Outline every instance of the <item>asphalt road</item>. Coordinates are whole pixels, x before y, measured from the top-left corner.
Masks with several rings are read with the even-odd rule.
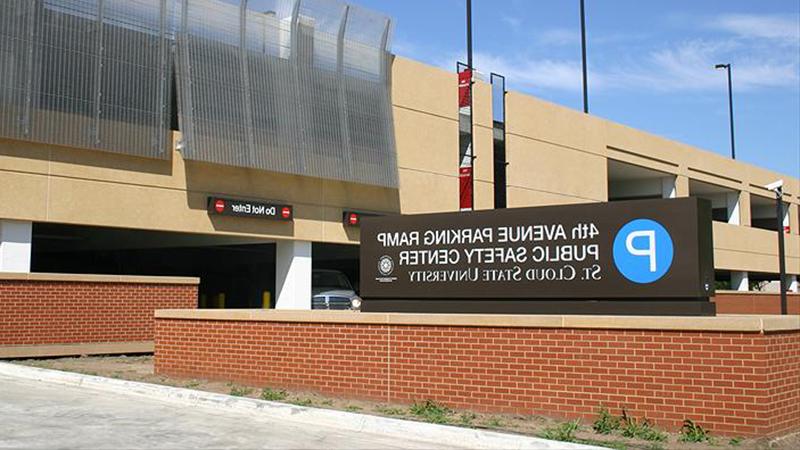
[[[206,406],[185,406],[159,399],[37,380],[0,374],[0,448],[62,448],[121,449],[142,448],[155,449],[190,448],[194,449],[231,448],[375,449],[460,448],[443,446],[441,442],[421,440],[412,435],[398,438],[397,433],[385,435],[352,431],[301,422],[281,422],[257,415]],[[566,444],[536,439],[533,447],[544,449],[560,449]]]

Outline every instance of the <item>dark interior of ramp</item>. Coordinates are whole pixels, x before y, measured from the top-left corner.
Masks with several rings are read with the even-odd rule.
[[[33,230],[32,272],[128,275],[186,276],[200,277],[198,306],[202,308],[275,308],[275,262],[276,244],[267,240],[239,237],[97,227],[36,223]],[[312,249],[313,269],[332,269],[344,272],[358,290],[358,246],[314,243]]]

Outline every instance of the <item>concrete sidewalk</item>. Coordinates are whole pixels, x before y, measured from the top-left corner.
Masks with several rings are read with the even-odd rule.
[[[408,421],[330,410],[311,408],[176,388],[0,363],[0,448],[349,448],[425,448],[570,449],[589,449],[593,447],[500,433]]]

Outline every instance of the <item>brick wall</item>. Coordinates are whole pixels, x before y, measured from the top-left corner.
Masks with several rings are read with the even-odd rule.
[[[723,291],[716,294],[711,300],[716,303],[717,313],[722,314],[781,314],[780,293],[743,292]],[[788,314],[796,315],[800,313],[800,294],[788,293],[787,300]]]
[[[286,323],[263,321],[191,320],[159,317],[156,322],[156,373],[317,391],[328,394],[403,403],[433,398],[452,407],[492,412],[551,415],[557,417],[591,419],[602,404],[618,414],[623,407],[636,416],[648,416],[664,428],[675,429],[688,417],[718,434],[752,436],[777,435],[800,429],[800,332],[763,333],[614,330],[387,325],[332,323]]]
[[[158,284],[144,283],[19,280],[0,279],[0,346],[70,344],[108,342],[152,341],[154,337],[154,310],[166,308],[195,308],[197,301],[197,284]]]

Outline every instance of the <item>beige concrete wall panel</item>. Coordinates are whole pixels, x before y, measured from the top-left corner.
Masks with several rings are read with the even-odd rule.
[[[341,209],[338,208],[324,207],[324,220],[322,223],[322,240],[326,242],[349,243],[357,244],[360,239],[360,227],[345,226],[343,223],[343,214]]]
[[[751,196],[750,192],[742,190],[744,191],[740,191],[739,202],[740,226],[746,227],[750,227],[752,218],[751,209]]]
[[[715,269],[720,270],[755,272],[766,273],[777,273],[778,269],[777,261],[777,257],[773,255],[763,255],[735,250],[730,250],[714,248]]]
[[[792,177],[786,174],[768,170],[754,165],[737,163],[745,174],[744,178],[749,185],[751,192],[761,195],[771,195],[771,193],[763,187],[780,179],[784,180],[784,192],[789,195],[789,201],[793,203],[799,203],[798,196],[800,193],[800,179]]]
[[[493,148],[494,142],[492,129],[483,127],[475,127],[473,133],[474,144],[475,148],[474,173],[476,180],[492,183],[494,179],[494,159]],[[457,174],[458,166],[453,167]],[[457,149],[453,152],[457,156]]]
[[[457,175],[459,159],[459,140],[458,121],[403,108],[395,107],[394,112],[398,164],[399,168],[407,168],[449,175]]]
[[[184,185],[183,177],[174,173],[171,161],[137,157],[102,151],[3,139],[0,139],[0,169],[78,178],[111,181],[121,183],[179,188]]]
[[[279,173],[268,172],[252,169],[211,164],[202,162],[186,161],[186,186],[189,191],[213,193],[223,195],[278,200],[294,203],[304,200],[311,203],[319,203],[322,198],[323,179]]]
[[[9,172],[0,167],[0,218],[21,220],[42,221],[47,219],[48,189],[48,180],[46,176],[25,173]]]
[[[477,210],[485,210],[494,209],[494,183],[482,181],[477,181],[474,186],[474,208]]]
[[[449,176],[405,169],[400,169],[400,202],[402,214],[412,214],[457,211],[459,206],[459,182],[457,176]]]
[[[681,173],[680,167],[677,165],[665,160],[660,160],[646,155],[642,155],[616,148],[607,148],[607,155],[609,159],[628,164],[658,171],[668,174],[677,175]]]
[[[397,212],[399,207],[397,190],[375,186],[361,185],[336,181],[236,167],[215,165],[201,162],[187,161],[186,166],[187,189],[191,192],[199,192],[211,195],[223,195],[268,200],[293,204],[324,205],[352,209],[385,212]]]
[[[605,156],[605,131],[603,123],[600,119],[586,115],[581,112],[515,92],[509,92],[506,98],[506,129],[508,134],[522,136],[577,149]]]
[[[201,193],[186,193],[182,191],[114,184],[108,183],[100,185],[96,182],[61,178],[51,178],[49,221],[63,223],[196,233],[217,233],[221,234],[255,236],[267,239],[280,238],[289,238],[293,235],[308,238],[314,234],[309,225],[313,220],[301,218],[305,214],[302,207],[294,208],[298,219],[293,223],[222,216],[209,216],[206,209],[206,195]],[[316,225],[316,236],[321,235],[320,225]],[[307,209],[315,212],[315,207]]]
[[[539,191],[511,186],[507,188],[507,205],[509,208],[524,207],[543,206],[560,205],[588,203],[589,201],[585,199],[552,193]]]
[[[785,241],[787,260],[787,273],[800,275],[800,236],[792,234],[785,236]]]
[[[191,202],[187,205],[187,194],[182,191],[143,187],[110,183],[100,183],[85,180],[51,177],[50,184],[49,220],[53,222],[110,226],[132,228],[192,231],[202,232],[210,230],[208,214],[205,207],[191,210]],[[204,217],[207,226],[199,225]]]
[[[341,214],[343,209],[367,212],[398,213],[400,209],[399,198],[399,190],[370,185],[361,185],[336,181],[324,180],[321,195],[321,205],[332,208]],[[301,203],[311,203],[311,199],[300,198],[296,200]],[[337,220],[341,221],[341,217]]]
[[[726,175],[720,175],[728,172],[713,173],[699,170],[692,167],[689,167],[687,172],[690,179],[713,185],[722,187],[737,191],[747,189],[741,178],[737,179]]]
[[[666,163],[670,167],[680,166],[685,159],[685,154],[690,151],[690,147],[684,144],[641,131],[624,125],[608,121],[603,121],[605,130],[606,140],[605,144],[609,147],[623,152],[641,156]]]
[[[774,200],[775,196],[773,191],[768,190],[763,186],[765,186],[778,180],[784,180],[784,201],[791,204],[798,204],[797,197],[790,192],[793,187],[793,180],[786,177],[780,178],[781,176],[775,173],[775,177],[771,178],[772,181],[765,182],[763,178],[759,181],[754,182],[752,178],[749,181],[746,188],[754,195]]]
[[[177,189],[183,189],[185,185],[185,180],[181,173],[174,173],[172,159],[162,160],[130,156],[95,150],[52,146],[50,175],[57,176],[148,186],[156,186]]]
[[[458,84],[456,71],[450,72],[408,59],[396,56],[392,65],[392,100],[394,105],[425,112],[456,120],[458,115]]]
[[[759,194],[759,188],[778,179],[785,179],[788,193],[795,195],[800,189],[800,180],[789,176],[748,164],[735,161],[724,155],[691,146],[654,135],[619,124],[606,121],[606,143],[609,147],[609,157],[639,165],[643,165],[640,161],[650,159],[653,169],[669,171],[675,173],[675,165],[686,169],[687,173],[692,179],[735,189],[746,189]],[[627,157],[620,153],[628,153]],[[667,162],[666,166],[660,163]]]
[[[475,126],[481,126],[491,129],[493,125],[492,106],[492,92],[491,85],[482,81],[478,81],[473,84],[473,122]]]
[[[773,273],[778,273],[778,259],[777,234],[771,231],[734,225],[718,222],[713,222],[715,257],[715,266],[720,269]],[[787,273],[800,274],[800,236],[786,235]]]
[[[48,173],[50,151],[53,147],[42,144],[4,139],[0,139],[0,170],[5,170],[34,173]]]
[[[509,186],[546,192],[567,197],[576,197],[585,201],[605,201],[607,197],[607,163],[604,157],[553,145],[513,135],[508,135],[506,144],[508,165],[507,178]]]
[[[687,197],[690,195],[689,178],[683,175],[678,175],[675,182],[676,190],[676,197]]]
[[[793,235],[800,235],[800,207],[796,204],[791,204],[789,207],[789,219],[790,233]]]
[[[685,150],[682,155],[682,163],[686,165],[692,172],[698,172],[717,177],[723,180],[729,180],[742,181],[747,179],[749,171],[747,165],[741,163],[721,154],[683,144],[679,144],[685,148]],[[718,180],[713,184],[720,184]]]

